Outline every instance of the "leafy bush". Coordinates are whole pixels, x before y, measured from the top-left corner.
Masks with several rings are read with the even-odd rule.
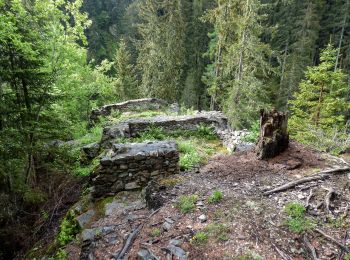
[[[64,246],[75,239],[76,234],[78,234],[80,230],[80,228],[76,219],[75,213],[73,211],[69,211],[66,216],[63,220],[60,226],[60,231],[58,235],[58,241],[61,246]]]
[[[251,132],[243,138],[242,137],[242,141],[246,142],[255,143],[257,141],[260,134],[260,121],[255,121],[252,125],[249,131]]]
[[[218,139],[218,137],[215,132],[213,127],[212,126],[208,126],[202,123],[198,125],[197,129],[198,130],[194,132],[194,135],[199,138],[202,138],[208,140],[214,140]]]
[[[142,142],[148,140],[163,140],[167,138],[167,136],[163,129],[164,128],[159,127],[155,127],[151,126],[153,127],[149,127],[146,131],[141,133],[140,137],[137,139],[140,140]]]
[[[199,232],[193,237],[191,242],[194,244],[199,245],[203,245],[207,243],[208,241],[208,235],[204,232]]]
[[[216,203],[220,201],[223,197],[223,195],[221,191],[215,191],[209,196],[208,201],[210,203]]]
[[[192,212],[195,208],[195,203],[197,202],[198,198],[198,196],[196,195],[189,195],[187,196],[181,196],[179,199],[178,203],[178,207],[182,213],[186,214],[187,213]]]
[[[290,203],[285,207],[285,211],[288,216],[288,218],[286,224],[288,226],[289,230],[295,233],[303,233],[310,230],[314,227],[314,223],[309,219],[305,217],[306,209],[302,204],[296,203]]]

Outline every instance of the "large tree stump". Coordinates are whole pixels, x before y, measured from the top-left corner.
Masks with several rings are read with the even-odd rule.
[[[261,110],[260,127],[260,136],[257,145],[257,154],[259,159],[265,159],[272,158],[276,156],[288,148],[289,140],[289,136],[287,128],[288,124],[288,117],[286,113],[276,111],[274,108],[272,111]]]

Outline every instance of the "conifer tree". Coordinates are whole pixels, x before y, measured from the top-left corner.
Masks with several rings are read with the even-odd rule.
[[[209,90],[215,100],[219,90],[222,101],[221,105],[229,117],[232,125],[237,128],[248,126],[256,116],[259,107],[268,102],[266,95],[266,89],[264,85],[264,81],[271,70],[270,64],[265,60],[270,54],[270,50],[269,46],[261,42],[260,36],[262,32],[260,11],[262,6],[259,0],[248,0],[243,2],[236,0],[218,1],[218,7],[211,12],[207,19],[214,23],[215,31],[215,58],[212,75],[214,78],[206,81],[212,84]]]
[[[131,64],[131,55],[128,50],[126,44],[125,40],[122,39],[119,44],[114,60],[114,67],[116,72],[116,76],[114,80],[115,89],[117,97],[123,100],[134,99],[139,96],[138,89],[138,83],[135,69],[133,64]]]
[[[290,101],[292,113],[290,120],[290,132],[300,141],[310,138],[310,129],[317,128],[327,131],[337,128],[343,128],[345,121],[345,112],[350,108],[350,104],[346,100],[345,95],[350,90],[346,83],[346,74],[340,69],[334,71],[334,67],[336,62],[337,50],[330,45],[321,52],[320,60],[320,64],[316,66],[308,67],[305,80],[300,83],[299,90],[294,96],[294,100]]]
[[[144,96],[162,98],[171,101],[178,101],[181,96],[181,92],[183,88],[183,80],[184,76],[183,72],[185,61],[185,25],[183,14],[183,0],[177,0],[172,1],[162,0],[146,0],[141,3],[139,15],[142,22],[138,26],[141,39],[137,44],[139,54],[137,64],[141,74],[141,91]]]

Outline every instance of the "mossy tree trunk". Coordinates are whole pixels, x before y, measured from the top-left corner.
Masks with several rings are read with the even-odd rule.
[[[274,108],[272,111],[261,110],[260,125],[260,135],[257,146],[257,155],[259,159],[265,159],[272,158],[278,155],[287,149],[289,144],[289,136],[287,128],[288,124],[288,117],[286,113],[276,111]]]

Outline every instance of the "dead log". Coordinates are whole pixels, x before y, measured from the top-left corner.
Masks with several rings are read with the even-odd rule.
[[[288,118],[287,113],[279,112],[274,109],[271,111],[261,110],[260,125],[260,136],[257,145],[257,155],[259,159],[265,159],[272,158],[278,155],[287,149],[289,144],[289,136],[287,128],[288,124]]]
[[[318,173],[314,175],[289,182],[264,193],[264,195],[269,195],[283,191],[287,190],[288,189],[293,188],[298,185],[308,182],[314,181],[323,180],[330,178],[332,174],[341,173],[345,173],[349,171],[350,171],[350,167],[341,167],[343,168],[338,168],[325,170]]]

